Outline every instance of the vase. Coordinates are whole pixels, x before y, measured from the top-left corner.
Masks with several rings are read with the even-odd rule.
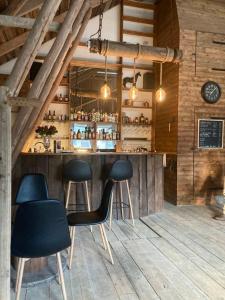
[[[45,150],[45,152],[49,152],[50,142],[50,136],[44,136],[43,139],[43,143]]]

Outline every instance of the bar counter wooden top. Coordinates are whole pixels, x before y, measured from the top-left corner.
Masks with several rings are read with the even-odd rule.
[[[65,164],[72,159],[81,159],[87,161],[91,166],[93,174],[93,178],[88,183],[89,192],[93,210],[99,206],[104,186],[107,179],[107,167],[112,164],[115,160],[122,159],[129,159],[133,167],[133,176],[129,182],[135,218],[146,216],[152,213],[161,211],[163,207],[164,197],[164,180],[163,153],[151,152],[85,152],[63,153],[43,153],[21,153],[14,170],[13,181],[13,195],[15,200],[16,192],[21,176],[26,173],[43,173],[47,178],[49,190],[49,197],[64,201],[65,197],[66,183],[63,177],[63,169]],[[71,193],[71,202],[79,204],[86,203],[82,189],[82,185],[78,184],[76,188],[72,184]],[[125,203],[127,203],[127,192],[124,185],[123,192],[123,198]],[[114,214],[114,218],[121,218],[120,211],[115,209]],[[119,200],[119,189],[115,187],[115,197]],[[125,209],[125,217],[129,218],[129,209]],[[86,208],[79,205],[78,208]]]
[[[54,155],[58,156],[63,155],[61,156],[68,155],[73,155],[77,156],[84,155],[88,156],[89,155],[93,156],[102,155],[125,155],[129,156],[136,155],[162,155],[167,154],[169,153],[157,152],[152,152],[148,151],[144,152],[127,152],[129,151],[113,152],[108,151],[106,152],[98,151],[98,152],[80,151],[69,152],[64,151],[66,152],[61,152],[57,153],[53,152],[23,152],[20,154],[25,155],[43,155],[47,156]]]

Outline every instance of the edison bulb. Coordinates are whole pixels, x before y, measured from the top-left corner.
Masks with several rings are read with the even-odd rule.
[[[166,97],[166,93],[164,89],[161,87],[156,91],[156,100],[159,102],[163,102],[164,101]]]
[[[130,99],[135,100],[136,99],[138,94],[138,90],[134,84],[130,89],[129,91],[129,95]]]
[[[103,86],[102,86],[100,90],[100,95],[101,93],[102,98],[107,99],[109,96],[110,98],[111,93],[111,90],[106,81]]]

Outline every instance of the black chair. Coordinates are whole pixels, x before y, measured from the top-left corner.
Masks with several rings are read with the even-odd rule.
[[[130,192],[128,180],[133,177],[133,168],[131,162],[128,160],[118,160],[113,163],[113,164],[109,173],[108,178],[119,185],[120,193],[120,206],[122,219],[124,219],[124,211],[123,209],[125,204],[130,210],[130,214],[132,221],[133,227],[134,225],[134,219],[133,210]],[[123,198],[122,183],[125,183],[126,185],[128,196],[128,204],[123,203]],[[112,198],[110,210],[110,222],[109,226],[111,230],[112,220],[113,200],[113,191],[112,193]]]
[[[73,159],[68,162],[64,167],[63,173],[63,177],[68,183],[68,185],[66,195],[66,200],[65,207],[68,208],[70,195],[71,185],[71,184],[75,184],[80,183],[84,184],[86,195],[86,196],[88,211],[90,211],[90,201],[88,189],[88,181],[92,179],[92,171],[90,166],[86,161],[75,159]]]
[[[11,245],[11,251],[12,255],[19,258],[18,271],[17,269],[16,292],[16,300],[19,300],[25,261],[34,258],[49,256],[56,253],[57,259],[58,267],[61,286],[64,299],[65,300],[67,299],[63,274],[60,252],[70,246],[71,242],[67,220],[64,207],[59,201],[46,199],[47,200],[33,201],[27,202],[20,205],[17,211],[15,222],[13,229]]]
[[[71,270],[72,264],[73,254],[75,238],[75,227],[78,226],[99,225],[100,229],[101,236],[105,251],[106,249],[108,250],[112,265],[113,263],[114,265],[113,259],[110,248],[103,223],[107,220],[109,213],[110,202],[111,198],[111,194],[113,186],[113,181],[109,180],[106,185],[103,192],[101,203],[98,209],[94,211],[88,212],[78,212],[72,213],[67,216],[69,226],[72,227],[71,234],[72,241],[71,246],[69,260],[69,267]]]
[[[43,174],[39,174],[39,173],[35,174],[31,173],[33,174],[25,174],[22,178],[20,182],[16,197],[16,204],[21,204],[28,201],[47,199],[48,199],[48,188],[45,176]]]

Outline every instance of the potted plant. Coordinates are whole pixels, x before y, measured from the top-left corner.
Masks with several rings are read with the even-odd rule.
[[[57,127],[50,125],[52,126],[38,126],[36,130],[35,131],[37,134],[43,138],[43,144],[46,152],[48,152],[48,150],[50,146],[50,137],[58,132],[56,128]]]

